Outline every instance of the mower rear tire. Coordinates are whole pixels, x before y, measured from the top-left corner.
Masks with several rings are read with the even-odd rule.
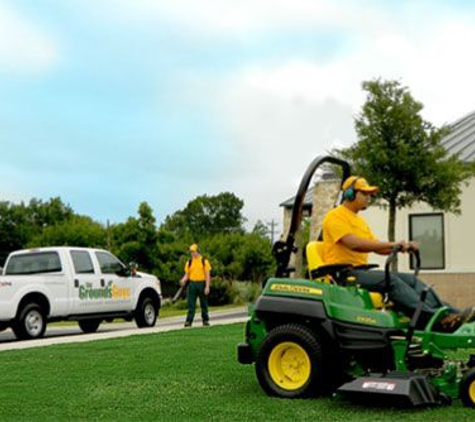
[[[261,386],[268,395],[286,398],[302,398],[321,395],[325,391],[325,387],[322,348],[322,341],[311,329],[299,324],[286,324],[273,329],[263,341],[258,352],[256,363],[256,375]]]
[[[459,395],[462,402],[465,407],[475,408],[475,367],[466,372],[464,375],[460,383],[459,391]]]

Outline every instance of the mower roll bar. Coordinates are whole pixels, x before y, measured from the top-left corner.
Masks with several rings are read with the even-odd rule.
[[[335,157],[329,156],[318,156],[309,165],[300,183],[294,202],[289,230],[287,237],[285,241],[277,241],[274,245],[273,252],[277,262],[276,277],[287,277],[291,271],[288,267],[290,259],[291,253],[297,251],[295,244],[295,237],[302,220],[302,214],[305,195],[309,186],[311,180],[316,170],[324,163],[329,163],[337,165],[342,168],[342,177],[341,186],[351,173],[349,164],[345,161]]]

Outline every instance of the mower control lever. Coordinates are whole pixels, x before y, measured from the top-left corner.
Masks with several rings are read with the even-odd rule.
[[[409,347],[412,341],[413,335],[422,311],[423,306],[428,293],[430,289],[427,285],[422,291],[420,295],[420,300],[416,309],[413,315],[409,324],[407,333],[406,337],[407,345],[406,353],[406,357],[409,350]]]
[[[386,260],[385,267],[385,284],[384,290],[385,292],[384,297],[384,301],[386,304],[389,300],[388,296],[390,289],[390,266],[396,257],[398,253],[402,251],[402,245],[395,245],[392,249]],[[419,273],[421,263],[420,254],[419,250],[411,247],[407,251],[413,256],[415,260],[414,265],[414,276],[416,278]]]

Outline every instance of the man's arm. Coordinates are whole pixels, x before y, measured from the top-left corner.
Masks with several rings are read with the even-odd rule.
[[[184,276],[182,278],[179,282],[180,286],[184,286],[188,280],[189,278],[189,276],[187,272],[185,272]]]
[[[340,239],[339,241],[347,248],[357,252],[373,252],[378,254],[385,255],[389,254],[394,247],[398,245],[402,247],[403,252],[407,251],[410,247],[415,247],[415,244],[403,241],[397,242],[385,242],[374,239],[364,239],[352,234],[348,234]]]
[[[209,295],[210,291],[210,272],[211,271],[207,270],[205,272],[205,295]]]

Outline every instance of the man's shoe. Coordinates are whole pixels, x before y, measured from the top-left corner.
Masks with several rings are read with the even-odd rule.
[[[210,325],[209,321],[203,321],[203,326],[210,326]]]
[[[475,307],[467,307],[462,312],[458,313],[453,313],[445,316],[440,322],[440,327],[443,332],[448,332],[450,333],[456,331],[463,324],[475,321]]]
[[[185,322],[184,327],[191,327],[192,325],[192,323],[190,322]]]

